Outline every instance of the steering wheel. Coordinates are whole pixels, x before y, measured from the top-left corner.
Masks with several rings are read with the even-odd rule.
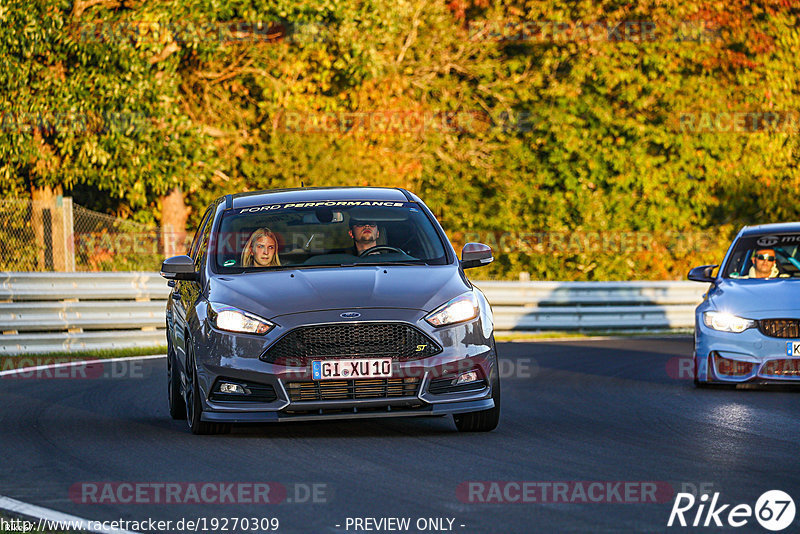
[[[394,247],[382,245],[383,246],[378,246],[367,249],[360,253],[357,257],[364,257],[369,255],[386,251],[387,252],[393,252],[400,253],[405,255],[406,253],[400,249]]]

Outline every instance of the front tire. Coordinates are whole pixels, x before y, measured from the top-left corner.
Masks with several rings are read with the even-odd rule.
[[[697,361],[695,358],[695,364],[694,385],[696,389],[704,389],[708,390],[713,389],[719,390],[726,389],[736,389],[736,384],[715,382],[707,381],[700,381],[698,376]]]
[[[229,433],[231,429],[231,425],[227,423],[219,423],[202,421],[202,407],[201,392],[197,375],[196,364],[194,357],[193,349],[189,345],[189,357],[187,360],[187,382],[185,403],[187,414],[186,418],[189,429],[194,435],[205,435],[224,434]]]
[[[176,371],[175,364],[174,352],[171,344],[169,344],[167,356],[167,370],[168,396],[169,412],[172,419],[177,420],[186,420],[186,405],[181,394],[179,377]]]
[[[497,364],[493,370],[491,381],[492,389],[492,398],[495,406],[491,409],[452,415],[456,428],[461,432],[488,432],[493,430],[498,426],[499,422],[501,406],[501,394],[499,372],[499,360],[497,360],[497,352],[495,347],[495,356]]]
[[[708,379],[710,373],[706,370],[707,380],[701,381],[699,377],[698,361],[696,355],[694,358],[694,385],[696,389],[736,389],[736,384],[713,382]]]
[[[694,380],[693,380],[695,388],[703,388],[707,387],[707,383],[699,381],[699,369],[697,357],[696,355],[693,356],[694,364]]]

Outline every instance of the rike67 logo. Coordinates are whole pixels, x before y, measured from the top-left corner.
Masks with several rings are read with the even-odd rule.
[[[723,519],[731,527],[741,527],[749,523],[753,517],[764,528],[771,531],[782,531],[794,523],[796,510],[794,500],[786,493],[779,490],[770,490],[761,495],[756,502],[754,508],[747,504],[732,505],[719,503],[720,492],[715,492],[711,498],[706,494],[701,495],[698,500],[690,493],[678,493],[672,508],[667,525],[671,528],[677,519],[677,524],[683,527],[688,526],[690,521],[692,527],[724,527]],[[696,511],[692,510],[697,503]]]

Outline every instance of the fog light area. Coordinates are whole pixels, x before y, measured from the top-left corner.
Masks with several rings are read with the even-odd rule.
[[[218,389],[220,393],[227,394],[238,394],[243,395],[252,393],[250,391],[239,384],[226,382],[221,382]]]

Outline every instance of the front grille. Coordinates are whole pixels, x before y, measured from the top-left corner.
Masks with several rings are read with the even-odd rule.
[[[800,377],[800,359],[780,359],[776,360],[769,360],[762,368],[760,374],[766,376],[796,377]]]
[[[387,379],[367,379],[289,382],[286,389],[292,402],[303,401],[317,401],[407,397],[412,397],[416,396],[420,378],[389,378]]]
[[[760,332],[766,336],[778,338],[800,338],[800,319],[763,319],[758,321],[758,327]]]
[[[435,342],[422,332],[410,325],[402,323],[350,323],[299,327],[289,332],[273,344],[261,357],[263,361],[290,366],[307,366],[312,359],[324,359],[329,357],[346,358],[375,357],[390,357],[397,362],[427,358],[443,351]]]

